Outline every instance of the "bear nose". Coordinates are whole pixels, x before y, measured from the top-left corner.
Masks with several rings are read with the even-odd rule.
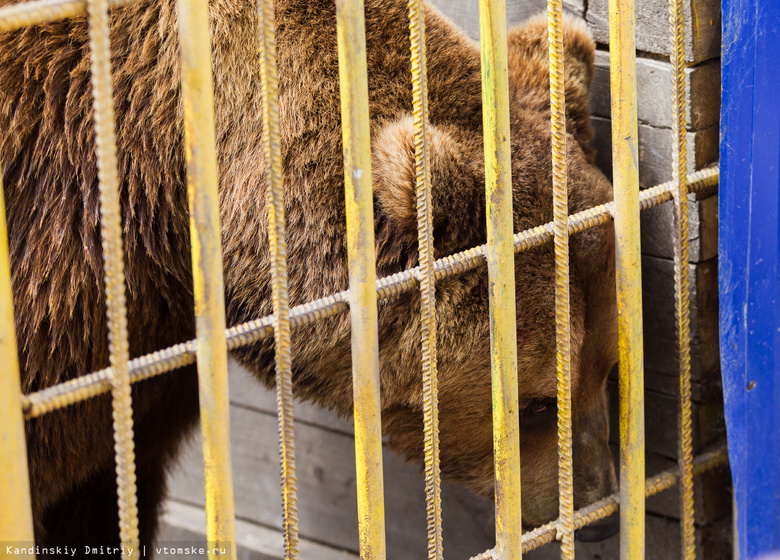
[[[582,528],[575,531],[575,537],[578,541],[585,542],[598,542],[611,537],[618,533],[620,528],[620,520],[618,515],[613,515],[608,518]]]

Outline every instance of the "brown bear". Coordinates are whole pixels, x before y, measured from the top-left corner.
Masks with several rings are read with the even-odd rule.
[[[87,23],[84,16],[0,35],[0,153],[5,191],[23,391],[30,393],[108,365]],[[175,0],[142,0],[111,11],[111,44],[123,220],[131,356],[139,356],[195,337],[176,9]],[[291,305],[296,305],[348,288],[338,65],[334,0],[276,0],[280,104]],[[210,11],[226,306],[229,325],[271,314],[269,252],[266,221],[256,4],[248,0],[210,0]],[[479,47],[434,9],[426,7],[435,252],[439,258],[486,242]],[[39,544],[108,544],[118,542],[116,494],[110,402],[106,394],[26,423],[36,537]],[[374,184],[377,270],[382,277],[416,265],[417,251],[407,4],[404,0],[367,0],[365,5]],[[493,492],[490,363],[487,275],[485,267],[437,282],[442,475],[488,496]],[[571,239],[571,310],[576,508],[615,491],[615,475],[607,444],[608,418],[605,379],[616,358],[613,237],[609,226],[576,235]],[[557,456],[553,258],[550,244],[516,256],[517,325],[524,523],[535,526],[557,516]],[[550,135],[546,22],[538,18],[509,32],[512,165],[515,232],[552,220]],[[191,366],[133,385],[141,541],[149,545],[154,539],[166,479],[184,437],[197,424],[198,410],[196,371]],[[389,446],[415,461],[423,456],[421,379],[418,294],[409,293],[379,302],[383,430]],[[611,185],[593,164],[588,90],[593,72],[594,44],[584,26],[570,21],[565,25],[569,200],[572,213],[611,199]],[[352,408],[350,322],[348,313],[293,331],[293,374],[296,395],[350,415]],[[265,384],[273,384],[273,344],[266,340],[234,353]]]

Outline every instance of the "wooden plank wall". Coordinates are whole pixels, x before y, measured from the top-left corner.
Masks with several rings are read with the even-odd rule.
[[[337,416],[332,412],[301,402],[296,404],[296,451],[298,482],[300,532],[304,540],[353,553],[358,552],[357,509],[354,444],[351,421]],[[279,530],[281,526],[281,509],[275,395],[257,383],[237,364],[231,363],[230,375],[232,455],[237,518],[265,529]],[[388,451],[384,455],[385,501],[387,524],[388,558],[406,559],[426,557],[426,537],[424,483],[417,465],[408,464]],[[493,546],[493,502],[478,498],[460,487],[444,485],[443,511],[447,519],[443,537],[454,558],[466,558]],[[171,479],[170,496],[176,503],[202,508],[204,504],[203,477],[199,437],[185,451],[181,469]],[[164,540],[182,540],[165,535]]]
[[[302,402],[295,408],[302,549],[306,558],[354,558],[358,549],[352,423]],[[674,466],[677,449],[676,420],[678,387],[674,328],[672,206],[668,204],[642,213],[643,276],[645,324],[647,467],[649,475]],[[257,560],[281,557],[279,474],[274,396],[232,365],[231,382],[233,457],[240,557]],[[690,259],[693,343],[692,355],[695,445],[697,452],[723,437],[717,314],[717,195],[693,197],[689,210],[691,238]],[[636,4],[639,57],[637,64],[639,114],[640,180],[645,188],[671,179],[671,104],[667,0],[644,0]],[[720,88],[719,42],[720,16],[718,0],[690,0],[686,14],[689,162],[692,171],[717,161]],[[425,558],[425,512],[423,482],[419,468],[385,453],[385,474],[388,559]],[[444,540],[447,559],[464,559],[493,546],[493,506],[458,487],[444,485]],[[592,104],[599,167],[611,175],[610,105],[607,0],[564,0],[565,10],[586,20],[598,44]],[[204,523],[200,444],[196,438],[186,450],[180,469],[171,476],[171,495],[162,542],[202,539]],[[698,479],[695,486],[698,557],[713,560],[731,558],[730,527],[730,477],[723,469]],[[672,490],[647,501],[647,559],[679,559],[678,493]],[[476,0],[432,0],[435,5],[476,40],[478,36],[478,5]],[[546,0],[506,0],[509,23],[517,23],[546,9]],[[618,541],[614,538],[599,544],[577,544],[578,560],[618,558]],[[560,557],[554,544],[526,556],[532,560]],[[612,379],[613,412],[617,409],[616,384]],[[617,424],[613,423],[612,440],[617,443]]]

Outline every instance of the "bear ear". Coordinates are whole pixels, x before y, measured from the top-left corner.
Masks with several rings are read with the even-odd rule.
[[[380,277],[395,273],[416,266],[418,262],[418,243],[414,125],[412,116],[405,116],[382,126],[372,138],[372,166],[375,218],[377,271]],[[478,168],[481,162],[474,162],[464,156],[460,145],[448,132],[429,124],[429,154],[436,251],[448,251],[467,242],[462,238],[470,235],[479,228],[479,206],[474,210],[473,189],[478,173],[474,166]]]
[[[413,123],[409,117],[385,125],[372,140],[372,163],[375,221],[377,271],[380,277],[415,266],[417,259],[417,226],[414,137]]]
[[[548,52],[548,28],[547,13],[542,13],[509,30],[508,37],[508,47],[510,91],[514,101],[531,110],[544,112],[549,111],[550,103]],[[592,152],[590,145],[593,135],[590,119],[590,88],[594,72],[595,43],[584,21],[566,14],[563,23],[565,100],[568,132],[574,135],[587,154]]]

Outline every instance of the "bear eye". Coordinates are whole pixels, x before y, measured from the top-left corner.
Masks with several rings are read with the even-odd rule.
[[[537,400],[527,401],[522,405],[520,420],[521,426],[526,429],[534,429],[541,428],[555,421],[557,417],[557,401],[554,399],[535,399]]]

